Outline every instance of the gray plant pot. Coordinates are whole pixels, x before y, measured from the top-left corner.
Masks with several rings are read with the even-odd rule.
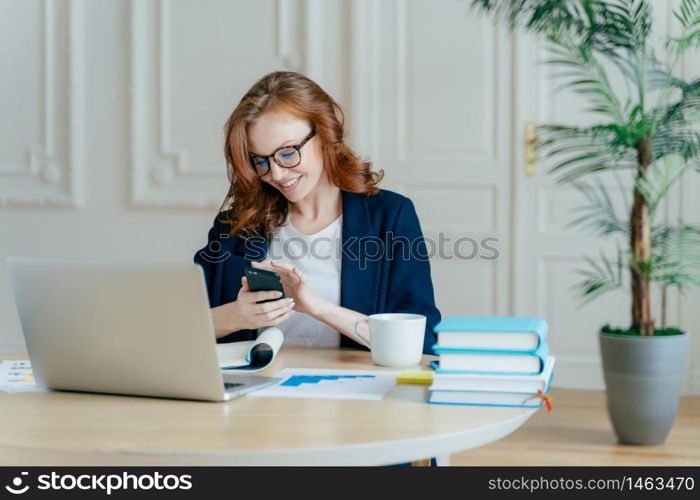
[[[671,429],[677,413],[683,374],[687,352],[688,334],[661,336],[631,336],[599,332],[599,338],[606,389],[608,413],[620,444],[651,445],[663,443]]]

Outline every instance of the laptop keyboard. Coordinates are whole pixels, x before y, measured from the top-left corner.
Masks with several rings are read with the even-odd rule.
[[[227,390],[233,389],[244,385],[243,383],[229,383],[225,382],[224,385],[224,389]]]

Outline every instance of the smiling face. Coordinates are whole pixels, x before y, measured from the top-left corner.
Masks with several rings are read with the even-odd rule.
[[[301,162],[295,168],[282,168],[270,157],[276,150],[284,146],[300,145],[312,130],[308,121],[302,120],[289,113],[282,111],[268,110],[260,115],[257,119],[250,124],[247,130],[248,150],[251,154],[266,156],[271,168],[267,174],[260,178],[283,194],[289,202],[297,202],[309,196],[320,186],[329,181],[324,173],[322,150],[318,136],[313,136],[301,149]]]

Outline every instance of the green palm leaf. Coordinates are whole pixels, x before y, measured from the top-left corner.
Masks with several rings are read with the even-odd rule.
[[[662,287],[677,286],[682,292],[685,285],[700,285],[700,227],[686,224],[676,226],[666,226],[658,234],[651,261],[651,278]]]
[[[635,154],[634,150],[625,144],[629,140],[624,134],[624,128],[613,126],[598,126],[585,128],[545,125],[539,127],[540,135],[539,146],[547,157],[556,160],[549,172],[555,174],[559,183],[574,182],[587,175],[598,172],[622,169],[636,168]]]
[[[700,173],[700,78],[687,81],[675,75],[682,53],[690,47],[700,45],[700,0],[682,0],[673,13],[683,29],[677,38],[669,39],[663,61],[659,59],[648,42],[651,32],[651,0],[472,0],[471,4],[506,21],[511,29],[521,28],[539,35],[548,45],[551,57],[545,62],[555,67],[554,75],[565,82],[557,91],[567,88],[585,98],[587,111],[604,116],[605,122],[587,128],[550,125],[538,127],[541,153],[553,162],[550,171],[559,183],[572,183],[587,201],[574,210],[575,218],[570,225],[594,231],[602,236],[614,236],[625,245],[625,253],[618,248],[617,258],[586,258],[588,269],[579,271],[585,278],[575,286],[586,300],[624,286],[623,277],[637,275],[636,283],[655,282],[664,289],[673,285],[682,291],[687,285],[700,285],[700,229],[686,224],[673,225],[654,222],[658,207],[684,172],[694,168]],[[599,182],[589,183],[588,175],[613,173],[623,187],[620,175],[629,173],[633,186],[634,210],[621,215],[615,210],[608,187]],[[628,91],[623,98],[611,83],[618,81],[610,71],[619,72]],[[650,301],[640,286],[631,290],[637,303]],[[630,218],[641,231],[635,231],[633,246]],[[642,315],[633,313],[633,324],[641,324]],[[653,328],[643,327],[643,334],[653,334]],[[647,229],[651,234],[650,242],[645,235]]]
[[[644,197],[649,207],[650,219],[654,221],[654,216],[659,204],[670,188],[686,169],[689,164],[685,163],[681,158],[673,157],[668,157],[652,164],[643,177],[638,177],[635,182],[636,188]]]
[[[677,10],[674,11],[674,16],[681,24],[683,28],[683,35],[679,38],[673,38],[669,41],[676,44],[680,53],[691,47],[700,44],[700,0],[683,0]]]
[[[577,226],[581,228],[590,230],[602,236],[609,236],[615,234],[621,234],[626,240],[629,236],[630,232],[629,222],[619,217],[609,194],[609,190],[603,184],[599,182],[594,185],[581,182],[577,182],[572,185],[584,196],[588,204],[580,205],[572,209],[573,214],[578,212],[579,216],[569,223],[566,227],[573,227]]]
[[[618,124],[623,124],[625,120],[623,109],[618,98],[613,90],[606,73],[591,48],[585,45],[576,45],[568,41],[560,40],[550,45],[549,50],[553,57],[544,61],[544,63],[566,68],[567,72],[557,73],[553,76],[568,77],[554,92],[558,92],[562,89],[570,89],[577,94],[587,97],[591,105],[587,110],[605,115]]]
[[[598,297],[613,290],[624,288],[624,276],[625,262],[619,247],[617,259],[612,260],[602,254],[600,255],[599,262],[587,256],[583,256],[591,269],[577,269],[576,272],[584,277],[581,281],[571,286],[571,289],[577,292],[580,296],[582,304],[586,304]]]

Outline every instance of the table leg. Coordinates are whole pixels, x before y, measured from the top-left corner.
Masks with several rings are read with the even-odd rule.
[[[411,462],[411,466],[414,467],[430,467],[431,465],[431,459],[426,459],[424,460],[420,460]]]
[[[436,466],[441,467],[450,466],[451,460],[451,456],[449,455],[445,455],[443,456],[437,456],[436,459]]]

